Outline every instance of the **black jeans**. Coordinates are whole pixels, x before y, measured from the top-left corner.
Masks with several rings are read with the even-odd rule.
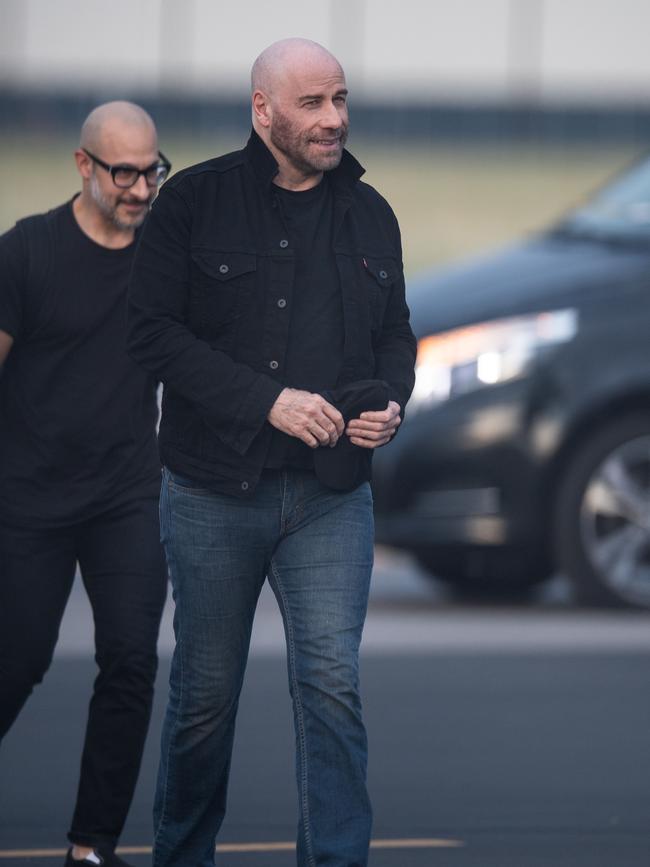
[[[158,500],[140,498],[82,523],[50,530],[32,530],[0,525],[0,740],[9,729],[36,684],[40,683],[50,664],[78,562],[93,612],[98,673],[90,703],[77,800],[68,838],[77,845],[114,847],[123,827],[136,783],[150,717],[157,663],[156,644],[166,592],[166,567],[159,539]]]

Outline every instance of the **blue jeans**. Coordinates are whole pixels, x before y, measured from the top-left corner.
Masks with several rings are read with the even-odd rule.
[[[284,619],[290,692],[294,711],[299,811],[297,862],[300,867],[364,867],[367,863],[372,813],[366,788],[367,745],[359,694],[358,654],[367,605],[373,554],[372,498],[367,482],[348,494],[327,489],[309,471],[266,471],[251,499],[241,500],[201,488],[165,470],[161,500],[161,525],[176,605],[174,624],[176,637],[155,802],[154,867],[207,867],[213,865],[216,836],[224,817],[236,713],[246,665],[255,606],[267,575]]]

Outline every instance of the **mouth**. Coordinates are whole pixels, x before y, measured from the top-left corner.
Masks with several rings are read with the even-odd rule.
[[[340,146],[342,142],[341,138],[339,137],[333,139],[312,139],[312,143],[320,147],[333,148]]]
[[[120,204],[128,209],[140,211],[148,207],[149,203],[147,202],[141,202],[125,201],[123,200]]]

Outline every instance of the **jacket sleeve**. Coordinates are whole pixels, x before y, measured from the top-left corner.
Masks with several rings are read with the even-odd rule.
[[[392,399],[400,404],[402,418],[405,407],[413,389],[415,378],[414,372],[417,346],[417,342],[409,323],[409,310],[405,296],[405,283],[403,275],[401,241],[399,227],[394,214],[390,210],[390,216],[393,223],[400,263],[400,276],[391,288],[382,324],[381,336],[375,346],[375,377],[384,380],[389,384]]]
[[[214,349],[194,335],[188,326],[190,245],[192,218],[191,208],[181,193],[172,186],[165,185],[154,203],[143,229],[134,260],[129,290],[127,340],[128,352],[135,361],[192,404],[205,422],[223,442],[241,454],[245,453],[254,438],[264,425],[269,411],[282,389],[282,385],[242,364],[235,363],[228,355]]]

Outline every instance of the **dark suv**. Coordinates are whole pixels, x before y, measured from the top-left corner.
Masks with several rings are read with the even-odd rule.
[[[374,468],[377,541],[412,551],[431,572],[464,588],[489,592],[530,586],[559,569],[571,579],[578,599],[586,603],[650,607],[650,158],[633,166],[551,230],[504,250],[416,280],[408,285],[413,327],[419,339],[416,386],[396,441],[376,454]]]

